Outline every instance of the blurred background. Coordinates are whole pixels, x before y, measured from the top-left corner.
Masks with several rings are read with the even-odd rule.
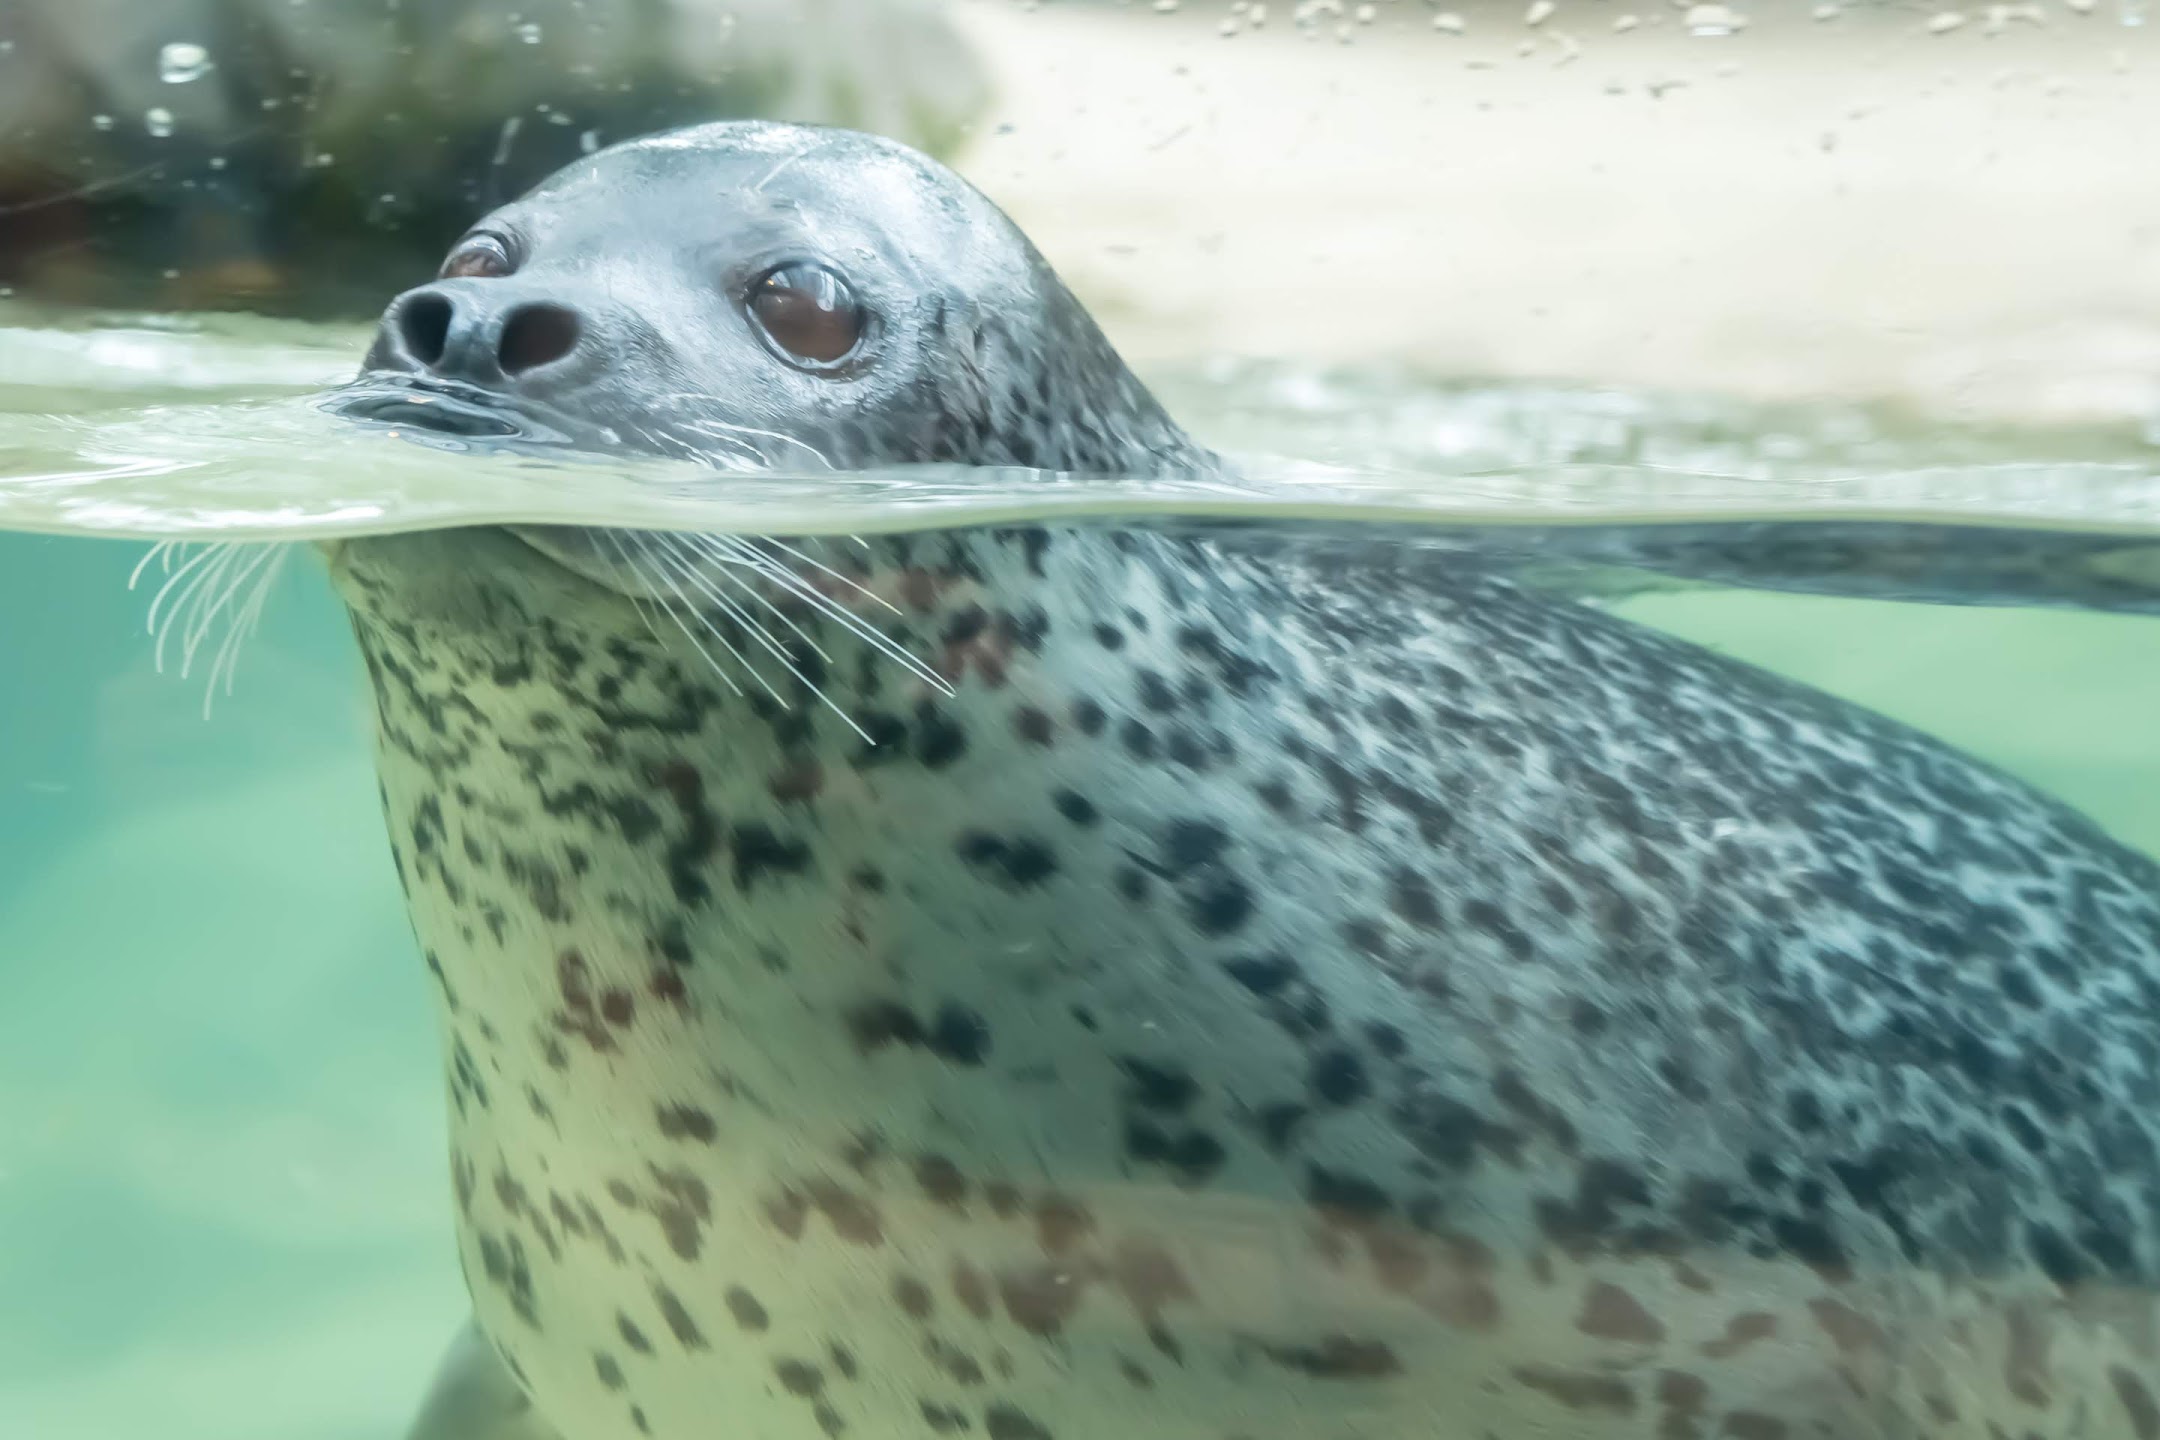
[[[2160,126],[2160,34],[2144,0],[1686,4],[1665,0],[1025,0],[7,0],[0,4],[0,283],[23,296],[94,304],[363,317],[430,268],[469,220],[590,147],[658,126],[742,114],[842,124],[898,135],[954,162],[1012,211],[1140,358],[1208,352],[1415,362],[1442,371],[1794,395],[1899,396],[1941,411],[2091,420],[2160,412],[2160,195],[2146,153]]]

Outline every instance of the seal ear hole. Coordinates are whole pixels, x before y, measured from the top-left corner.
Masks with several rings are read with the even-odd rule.
[[[398,333],[411,357],[424,366],[432,367],[442,359],[454,312],[449,301],[441,295],[424,294],[412,298],[400,308],[396,320]]]
[[[800,263],[778,267],[756,282],[747,299],[747,310],[756,328],[783,357],[803,368],[833,368],[857,351],[866,330],[866,314],[841,276],[822,266]]]

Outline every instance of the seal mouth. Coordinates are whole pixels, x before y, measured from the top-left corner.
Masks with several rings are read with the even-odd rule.
[[[567,445],[573,442],[563,430],[496,392],[466,384],[403,372],[375,370],[330,393],[325,403],[334,413],[360,422],[457,438],[523,442],[544,445]]]

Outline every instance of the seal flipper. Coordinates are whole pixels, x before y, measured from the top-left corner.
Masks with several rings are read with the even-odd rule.
[[[472,1321],[468,1320],[450,1345],[406,1440],[562,1440],[558,1433],[541,1418],[526,1395]]]

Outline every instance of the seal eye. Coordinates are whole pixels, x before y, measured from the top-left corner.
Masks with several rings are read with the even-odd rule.
[[[865,327],[865,313],[844,281],[832,271],[813,264],[790,264],[771,271],[754,286],[748,300],[749,313],[766,337],[785,357],[805,366],[830,367],[849,356],[860,343]]]
[[[498,278],[509,274],[514,267],[508,249],[502,241],[493,235],[482,234],[467,238],[451,253],[442,266],[439,278]]]

